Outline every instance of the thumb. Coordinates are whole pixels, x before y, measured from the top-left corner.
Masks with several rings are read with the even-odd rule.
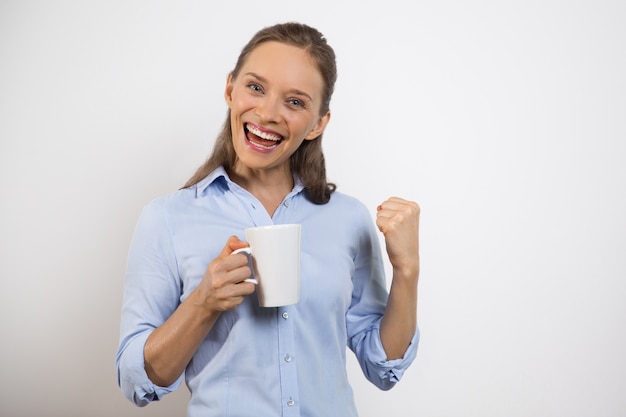
[[[234,251],[241,248],[250,246],[247,242],[241,240],[235,235],[229,237],[220,255],[221,256],[228,256]]]

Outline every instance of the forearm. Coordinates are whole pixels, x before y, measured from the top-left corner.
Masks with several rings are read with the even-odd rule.
[[[417,292],[419,271],[405,271],[405,272],[394,270],[393,279],[387,304],[384,315],[381,322],[380,333],[382,343],[388,360],[402,358],[414,335],[417,325]]]
[[[147,340],[144,349],[144,365],[148,376],[154,384],[165,387],[171,385],[183,372],[199,346],[211,329],[219,316],[219,312],[207,313],[205,308],[195,300],[193,292],[163,324],[152,333]]]
[[[420,208],[417,203],[409,201],[396,197],[392,197],[378,206],[376,224],[385,237],[387,253],[393,269],[392,283],[387,305],[381,324],[380,333],[382,343],[388,360],[401,358],[409,345],[417,328],[417,289],[419,273],[419,222]]]

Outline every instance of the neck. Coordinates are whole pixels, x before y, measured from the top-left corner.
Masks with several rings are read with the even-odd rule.
[[[242,170],[235,169],[228,173],[232,181],[236,183],[256,197],[263,205],[271,217],[277,208],[282,202],[286,196],[294,188],[294,182],[292,174],[289,170],[255,170],[246,168]]]

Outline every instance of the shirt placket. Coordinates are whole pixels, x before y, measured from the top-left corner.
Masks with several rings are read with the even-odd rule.
[[[281,398],[283,414],[284,417],[300,417],[300,400],[297,377],[297,357],[295,349],[295,310],[293,306],[277,307],[276,311],[278,326],[278,357],[281,387]],[[293,195],[288,195],[276,210],[273,217],[274,223],[284,223],[288,222],[289,217],[289,209]]]
[[[300,411],[299,394],[297,376],[297,356],[295,352],[294,334],[295,320],[294,308],[288,306],[276,308],[278,324],[278,347],[281,396],[282,408],[284,417],[296,417],[300,416]]]

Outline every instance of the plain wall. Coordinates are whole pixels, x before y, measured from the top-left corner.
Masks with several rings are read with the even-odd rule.
[[[338,54],[339,78],[324,143],[330,180],[372,208],[392,194],[418,201],[422,208],[419,318],[422,335],[418,357],[397,388],[382,393],[365,381],[350,355],[349,371],[361,416],[487,417],[492,416],[626,416],[626,95],[626,2],[601,0],[561,1],[313,1],[3,1],[0,13],[0,416],[183,416],[188,393],[184,389],[140,410],[124,398],[117,385],[114,365],[126,255],[133,228],[141,208],[153,198],[178,189],[206,157],[226,114],[223,86],[241,48],[258,28],[294,19],[316,26],[326,35]]]

